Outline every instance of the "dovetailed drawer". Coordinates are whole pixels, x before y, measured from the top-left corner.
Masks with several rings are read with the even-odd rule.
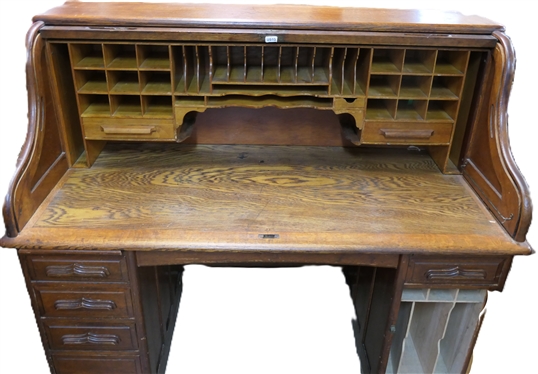
[[[124,257],[118,256],[87,256],[77,255],[53,256],[45,255],[43,256],[30,256],[28,259],[29,270],[32,280],[36,281],[80,281],[103,282],[128,282],[127,268]]]
[[[44,325],[50,346],[50,349],[57,350],[71,350],[90,351],[99,350],[106,351],[129,350],[135,350],[138,348],[136,330],[134,324],[117,322],[115,323],[91,322],[82,322],[79,320],[45,320]]]
[[[43,317],[68,317],[91,318],[95,317],[102,318],[128,318],[133,316],[131,295],[130,290],[126,288],[110,287],[83,287],[78,289],[72,290],[73,287],[55,287],[38,285],[33,287],[40,309],[40,315]]]
[[[453,258],[433,256],[413,256],[410,258],[405,285],[418,286],[432,286],[432,285],[445,287],[477,288],[502,289],[508,273],[511,263],[511,257],[496,256],[486,257],[457,257]]]
[[[452,123],[406,122],[366,122],[361,133],[361,140],[363,144],[427,144],[446,145],[450,143],[452,128]]]
[[[174,120],[152,119],[106,118],[82,118],[82,124],[85,138],[93,140],[175,140]]]

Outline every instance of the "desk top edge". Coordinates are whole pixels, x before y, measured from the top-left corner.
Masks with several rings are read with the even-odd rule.
[[[432,10],[354,8],[281,4],[277,6],[271,5],[206,4],[158,3],[68,2],[33,18],[34,22],[43,21],[46,25],[65,26],[153,27],[157,26],[172,27],[207,27],[249,29],[292,29],[334,31],[369,31],[437,33],[490,34],[497,30],[505,30],[502,25],[478,16],[464,15],[458,12],[443,12]]]

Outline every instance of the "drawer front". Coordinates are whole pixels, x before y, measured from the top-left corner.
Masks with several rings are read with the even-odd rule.
[[[137,119],[115,118],[82,118],[82,124],[85,138],[95,140],[175,140],[174,124],[173,120],[152,119]]]
[[[445,145],[450,143],[452,128],[452,123],[431,123],[409,122],[366,122],[361,134],[361,140],[363,144],[414,144]]]
[[[41,310],[40,313],[42,317],[71,317],[90,318],[94,317],[103,318],[127,318],[133,316],[131,294],[129,289],[85,289],[72,291],[63,289],[64,287],[60,290],[49,287],[34,287],[36,297]]]
[[[131,374],[142,373],[142,369],[139,356],[114,357],[98,356],[85,356],[81,357],[77,356],[71,357],[72,356],[53,355],[52,360],[53,361],[56,374],[102,374],[106,373],[123,374]]]
[[[103,282],[124,282],[128,281],[127,269],[125,259],[119,256],[109,256],[96,258],[94,259],[90,256],[45,256],[31,256],[28,261],[32,280],[53,281],[80,281]]]
[[[51,349],[56,350],[80,350],[82,351],[91,350],[115,351],[120,350],[134,350],[138,348],[137,343],[136,331],[134,324],[120,323],[109,324],[101,323],[86,323],[75,320],[71,322],[67,321],[56,321],[44,321],[44,325]]]
[[[406,285],[412,285],[429,286],[434,285],[452,287],[460,287],[502,289],[511,264],[511,257],[490,256],[478,257],[452,258],[442,257],[412,256],[409,262],[409,266],[406,279]]]

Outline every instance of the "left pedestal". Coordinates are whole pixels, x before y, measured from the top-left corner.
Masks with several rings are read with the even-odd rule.
[[[181,293],[181,276],[184,269],[180,266],[137,267],[134,252],[112,251],[77,251],[19,250],[19,256],[44,346],[52,373],[60,374],[135,373],[164,373]]]

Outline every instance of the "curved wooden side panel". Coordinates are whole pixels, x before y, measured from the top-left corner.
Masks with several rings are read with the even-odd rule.
[[[504,33],[495,32],[498,42],[487,63],[476,114],[473,121],[469,145],[463,164],[463,174],[478,194],[510,235],[517,241],[525,241],[525,237],[531,222],[532,206],[528,187],[513,158],[509,144],[507,107],[515,70],[515,53],[510,40]]]
[[[29,120],[27,136],[17,162],[16,172],[11,181],[3,209],[7,237],[15,237],[25,225],[38,207],[68,169],[68,164],[60,137],[58,119],[52,99],[51,88],[51,83],[46,56],[46,44],[38,33],[44,22],[35,22],[27,34],[26,46],[27,50],[27,64],[26,69],[29,111],[28,116]]]

